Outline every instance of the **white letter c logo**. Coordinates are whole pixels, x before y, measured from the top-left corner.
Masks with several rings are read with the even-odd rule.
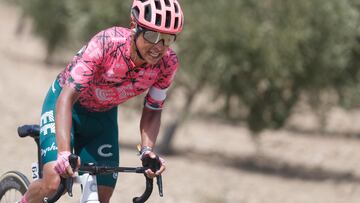
[[[110,157],[114,154],[110,152],[107,153],[105,153],[102,151],[106,148],[112,148],[112,145],[108,144],[104,144],[106,145],[101,145],[98,149],[98,154],[103,157]]]

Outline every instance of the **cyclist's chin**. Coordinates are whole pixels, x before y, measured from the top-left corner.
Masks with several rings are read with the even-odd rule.
[[[158,63],[158,62],[162,57],[161,53],[160,55],[156,57],[150,56],[152,55],[147,54],[145,58],[145,59],[148,64],[152,64],[153,65]]]

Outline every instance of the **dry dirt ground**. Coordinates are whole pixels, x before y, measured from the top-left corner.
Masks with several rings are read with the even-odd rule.
[[[360,203],[360,140],[356,136],[344,138],[340,133],[347,132],[355,134],[360,131],[359,123],[360,117],[359,112],[345,112],[340,109],[333,109],[330,115],[327,130],[333,132],[333,136],[322,136],[312,130],[316,128],[316,119],[310,114],[300,113],[291,120],[290,127],[283,130],[264,132],[262,140],[262,155],[255,156],[255,149],[248,130],[240,125],[221,124],[211,120],[192,119],[181,128],[175,141],[176,155],[166,156],[168,169],[164,175],[164,189],[165,197],[159,198],[156,191],[149,202],[164,203],[317,203]],[[0,2],[0,57],[1,61],[0,74],[0,144],[0,173],[10,170],[18,170],[30,176],[30,167],[35,158],[35,146],[30,139],[19,139],[16,134],[17,126],[27,123],[38,123],[42,100],[49,86],[56,75],[63,67],[57,66],[47,67],[42,63],[44,51],[41,41],[32,35],[27,28],[22,35],[14,35],[19,13],[17,8]],[[138,142],[139,111],[122,107],[119,114],[120,142],[132,146]],[[131,202],[132,196],[142,191],[143,179],[140,175],[121,174],[112,202]],[[121,166],[134,166],[139,164],[133,147],[122,147],[121,152]],[[173,113],[169,109],[164,112],[163,122],[168,123]],[[60,202],[76,202],[76,197],[72,199],[66,197]],[[302,126],[301,130],[290,130],[292,125],[298,126]]]

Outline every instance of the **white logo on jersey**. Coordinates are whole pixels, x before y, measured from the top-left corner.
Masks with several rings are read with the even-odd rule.
[[[114,154],[110,152],[106,153],[102,151],[106,148],[112,148],[112,145],[108,144],[103,144],[105,145],[101,145],[98,149],[98,154],[103,157],[110,157]]]
[[[40,132],[44,134],[45,135],[47,135],[49,131],[48,131],[49,129],[51,133],[55,133],[55,120],[53,110],[49,111],[48,111],[42,114],[41,119],[41,123],[40,121],[42,128],[41,126]]]
[[[119,95],[118,95],[120,99],[124,99],[128,97],[132,97],[135,96],[135,95],[132,84],[128,84],[124,86],[121,86],[117,88],[116,89]]]
[[[51,146],[44,149],[41,149],[41,156],[44,156],[45,157],[47,153],[47,152],[54,151],[58,149],[56,145],[55,147],[55,142],[53,142]]]
[[[107,90],[99,89],[101,88],[96,88],[95,91],[96,97],[101,101],[107,101],[111,100],[111,98],[114,94],[114,93],[111,89]]]

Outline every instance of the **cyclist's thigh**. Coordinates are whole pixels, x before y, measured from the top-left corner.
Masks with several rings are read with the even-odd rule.
[[[77,123],[74,126],[74,143],[75,153],[80,155],[82,163],[95,163],[98,165],[115,166],[119,166],[119,153],[118,136],[117,113],[117,107],[106,112],[89,112],[83,108],[77,103],[74,109],[74,123]],[[109,175],[101,175],[97,176],[98,185],[108,186],[114,188],[117,180],[117,172]]]
[[[56,161],[57,157],[57,149],[55,129],[56,104],[58,98],[62,89],[59,85],[58,81],[55,80],[49,90],[45,99],[43,103],[41,118],[40,125],[40,141],[41,155],[41,159],[42,165],[52,161]]]
[[[57,82],[54,82],[49,90],[45,99],[43,103],[41,118],[40,125],[40,137],[41,159],[43,165],[51,161],[55,161],[57,157],[57,149],[55,131],[55,123],[56,103],[57,99],[61,91],[61,87],[59,86]]]

